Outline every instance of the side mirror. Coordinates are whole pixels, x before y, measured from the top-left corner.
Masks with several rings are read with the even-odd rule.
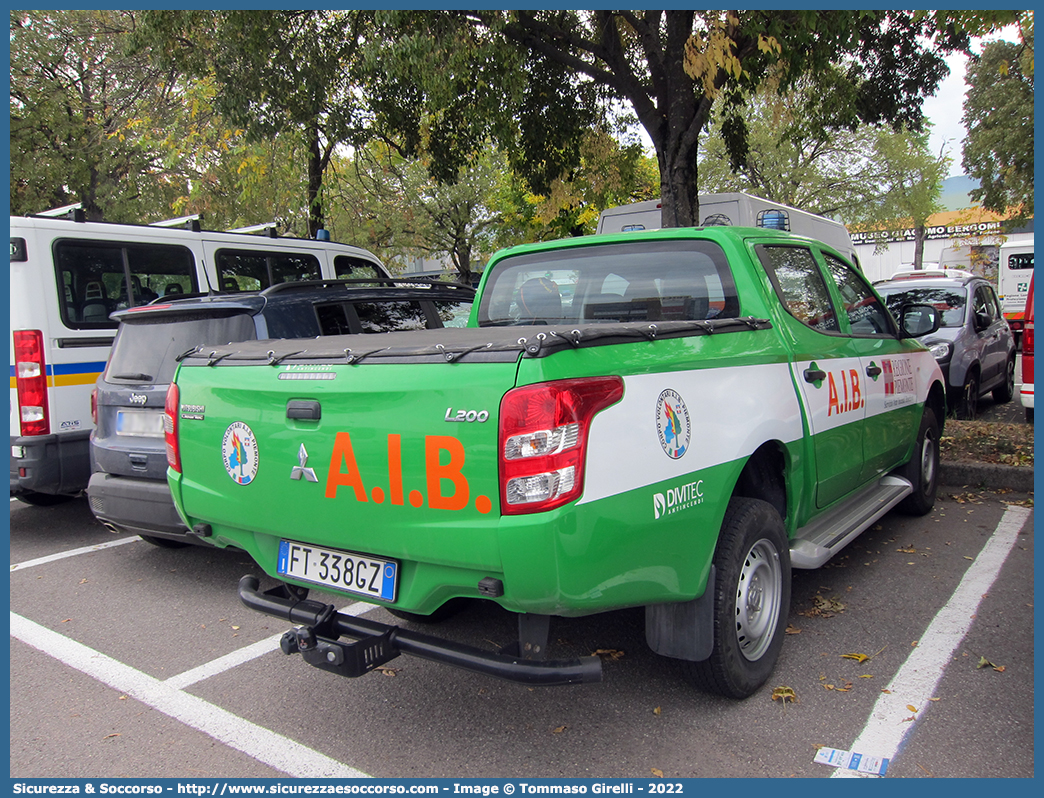
[[[984,312],[976,312],[974,315],[974,327],[977,332],[981,332],[989,328],[992,322],[989,315]]]
[[[918,338],[936,332],[942,325],[941,313],[933,306],[925,304],[910,304],[902,307],[899,321],[901,332],[901,338]]]

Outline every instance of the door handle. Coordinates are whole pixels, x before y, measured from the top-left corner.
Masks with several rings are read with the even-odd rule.
[[[806,382],[811,383],[821,382],[826,379],[827,375],[823,370],[819,369],[808,368],[803,372],[803,376]]]

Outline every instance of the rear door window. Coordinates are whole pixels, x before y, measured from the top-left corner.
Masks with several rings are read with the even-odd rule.
[[[105,373],[105,381],[115,384],[164,384],[171,383],[179,355],[199,345],[208,344],[218,345],[254,339],[256,335],[253,317],[246,313],[218,316],[196,312],[174,316],[157,313],[131,323],[125,323],[119,328]]]
[[[53,251],[59,294],[59,306],[64,324],[73,329],[115,329],[119,324],[109,319],[111,312],[148,303],[160,296],[199,291],[193,254],[188,248],[176,245],[154,244],[137,244],[61,239],[55,242]]]
[[[216,261],[220,290],[232,292],[260,290],[279,283],[321,279],[320,261],[312,254],[230,248],[223,248],[216,251]]]
[[[840,332],[840,327],[825,280],[810,249],[801,246],[763,245],[756,248],[759,257],[775,288],[778,297],[788,312],[802,323],[820,332]]]

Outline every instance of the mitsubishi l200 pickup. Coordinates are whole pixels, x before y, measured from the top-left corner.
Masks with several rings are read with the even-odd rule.
[[[643,607],[651,650],[682,661],[698,688],[744,698],[766,683],[783,643],[790,601],[791,568],[818,568],[892,507],[922,515],[934,506],[946,392],[939,366],[916,338],[939,328],[938,311],[927,305],[906,305],[895,319],[862,275],[839,252],[815,240],[764,229],[710,226],[584,237],[517,247],[496,253],[485,270],[467,328],[240,343],[205,348],[183,359],[167,397],[168,480],[186,525],[216,545],[244,548],[279,586],[262,593],[257,575],[243,576],[238,593],[246,605],[293,623],[281,647],[328,671],[358,677],[402,652],[529,684],[565,684],[600,680],[599,657],[555,659],[548,652],[550,618]],[[436,619],[459,599],[489,600],[518,615],[519,642],[501,651],[488,651],[401,626],[359,618],[306,596],[309,588],[321,588],[385,607],[398,617]]]

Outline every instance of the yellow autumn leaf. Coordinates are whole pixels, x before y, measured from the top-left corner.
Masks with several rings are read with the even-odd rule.
[[[663,778],[663,773],[660,769],[656,768],[650,768],[651,773],[658,778]]]
[[[653,711],[653,714],[659,716],[661,713],[661,707],[657,706]]]
[[[915,713],[918,711],[917,708],[912,705],[909,704],[905,706],[907,710]]]
[[[841,658],[845,658],[854,660],[860,663],[866,662],[866,661],[871,658],[867,655],[859,653],[848,653],[841,655]]]
[[[556,734],[560,734],[566,730],[568,728],[567,725],[562,725],[558,727],[557,727],[552,730],[552,733]]]

